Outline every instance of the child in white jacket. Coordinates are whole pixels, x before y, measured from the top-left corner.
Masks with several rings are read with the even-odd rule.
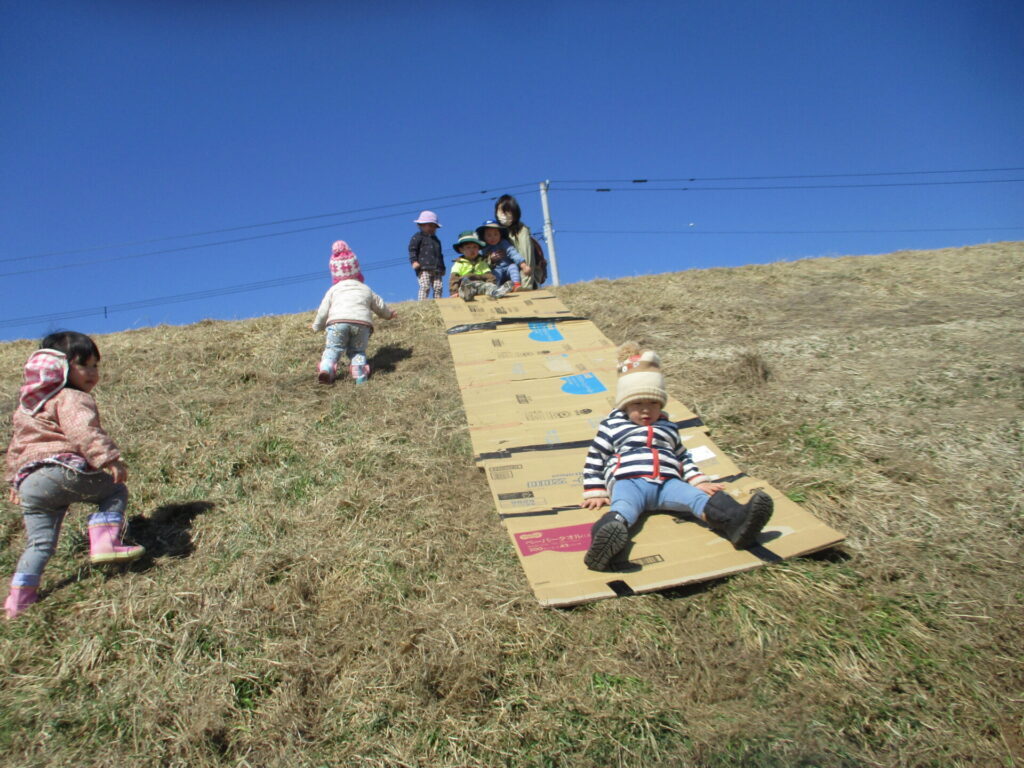
[[[325,384],[332,384],[336,377],[338,360],[343,352],[350,358],[350,374],[357,384],[363,384],[371,372],[365,353],[373,327],[373,313],[384,319],[396,318],[397,314],[375,293],[365,284],[355,254],[348,250],[334,273],[338,280],[325,294],[311,327],[315,331],[326,329],[326,340],[325,347],[318,369],[318,382]]]

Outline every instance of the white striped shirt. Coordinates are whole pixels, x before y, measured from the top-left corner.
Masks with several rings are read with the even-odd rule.
[[[615,409],[602,421],[588,451],[584,468],[584,498],[609,496],[610,483],[619,478],[642,478],[658,482],[671,478],[679,478],[692,484],[703,482],[704,477],[683,445],[676,426],[663,411],[652,425],[637,425],[630,421],[621,410]]]

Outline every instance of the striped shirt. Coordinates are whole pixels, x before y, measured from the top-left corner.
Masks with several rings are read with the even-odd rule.
[[[657,482],[661,482],[670,478],[678,478],[695,485],[705,481],[704,477],[683,445],[676,425],[662,412],[657,421],[650,425],[638,425],[628,420],[621,410],[616,409],[602,421],[588,451],[584,467],[584,498],[609,497],[609,489],[613,481],[620,478],[642,478]]]

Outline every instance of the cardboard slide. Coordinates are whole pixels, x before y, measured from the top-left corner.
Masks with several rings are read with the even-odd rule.
[[[629,565],[614,573],[587,570],[582,560],[590,542],[590,527],[602,512],[581,509],[582,469],[587,449],[600,422],[614,407],[616,347],[591,321],[573,315],[557,298],[543,290],[492,299],[481,297],[472,302],[446,298],[437,301],[446,328],[469,427],[475,462],[485,472],[496,508],[537,599],[545,606],[567,606],[623,595],[647,592],[708,580],[830,547],[845,538],[765,482],[748,476],[714,444],[700,418],[671,396],[665,410],[679,427],[684,442],[702,472],[726,484],[728,493],[745,503],[754,489],[763,489],[773,497],[776,511],[755,547],[741,552],[691,518],[658,513],[644,516],[625,555]]]

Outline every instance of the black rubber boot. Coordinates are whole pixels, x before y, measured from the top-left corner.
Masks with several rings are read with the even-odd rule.
[[[710,497],[703,511],[707,525],[711,530],[729,540],[736,549],[746,549],[757,543],[757,536],[771,518],[773,511],[773,499],[762,490],[756,490],[746,504],[741,504],[724,491],[717,492]]]
[[[591,570],[606,571],[610,563],[626,546],[629,540],[629,531],[625,521],[621,516],[612,511],[608,511],[594,524],[591,530],[591,544],[584,558],[585,565]]]

